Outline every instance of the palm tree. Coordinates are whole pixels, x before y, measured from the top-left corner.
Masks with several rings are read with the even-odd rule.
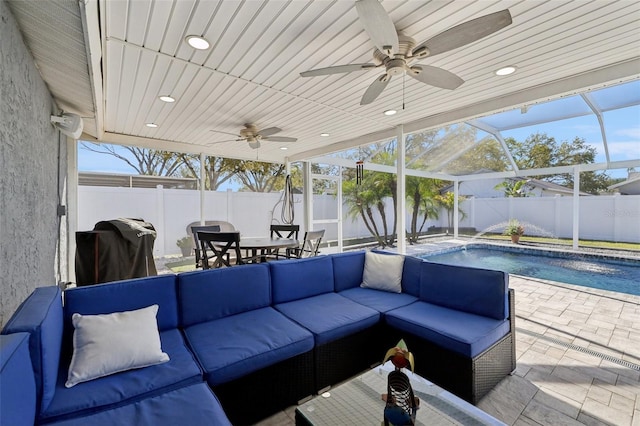
[[[412,212],[410,228],[408,235],[408,241],[412,244],[416,243],[419,235],[429,217],[438,219],[439,213],[438,204],[434,197],[438,194],[438,190],[442,185],[442,181],[411,176],[407,176],[406,181],[406,190],[407,198],[412,208]],[[422,219],[420,225],[418,226],[419,217]]]
[[[453,192],[447,192],[444,194],[440,194],[435,196],[435,200],[439,203],[438,204],[447,210],[448,225],[448,229],[452,229],[453,223],[453,215],[454,211],[455,197]],[[458,211],[460,214],[460,220],[463,220],[466,216],[463,210],[459,208]],[[459,196],[458,199],[460,201],[466,198],[463,196]]]

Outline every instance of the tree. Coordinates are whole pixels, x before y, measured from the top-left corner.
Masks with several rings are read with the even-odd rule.
[[[588,145],[583,138],[575,137],[572,142],[566,141],[560,143],[545,133],[536,133],[531,135],[523,142],[519,142],[512,138],[506,138],[505,142],[509,148],[516,163],[520,169],[529,169],[587,164],[594,163],[597,152],[596,148]],[[610,181],[607,173],[590,171],[581,173],[580,178],[581,186],[580,191],[596,194],[606,189]],[[573,188],[573,173],[538,176],[535,178],[556,183],[569,188]]]
[[[448,228],[452,230],[453,224],[453,217],[455,202],[455,197],[453,192],[447,192],[444,194],[439,194],[434,197],[439,204],[441,206],[447,210]],[[467,216],[459,207],[458,211],[460,215],[460,220],[462,220]],[[460,201],[466,198],[463,196],[459,196],[458,199]]]
[[[179,154],[167,151],[149,149],[145,148],[126,146],[121,146],[121,148],[127,151],[133,156],[134,160],[124,155],[120,154],[114,145],[83,142],[81,144],[83,149],[102,154],[113,156],[123,161],[133,168],[139,175],[164,176],[178,176],[180,168],[184,165],[184,160]]]
[[[407,198],[412,208],[410,228],[408,235],[408,241],[412,244],[417,242],[420,233],[421,233],[426,222],[429,217],[438,218],[438,205],[434,197],[438,192],[438,188],[442,186],[442,181],[434,179],[419,178],[414,176],[406,176],[406,192]],[[421,220],[419,225],[417,223]]]
[[[216,191],[223,183],[231,180],[235,174],[239,172],[242,161],[219,157],[211,157],[207,156],[205,159],[205,189]],[[199,178],[200,174],[200,156],[193,154],[178,154],[183,158],[184,168],[181,170],[184,177],[190,177]]]
[[[241,160],[237,172],[232,178],[242,184],[241,190],[255,192],[273,192],[284,187],[285,173],[285,164],[280,164]]]
[[[527,197],[531,194],[527,184],[527,180],[520,180],[506,179],[506,180],[496,185],[493,189],[499,190],[503,190],[506,197]]]

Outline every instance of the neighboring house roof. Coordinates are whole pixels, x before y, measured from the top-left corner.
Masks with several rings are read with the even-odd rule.
[[[523,180],[527,181],[527,185],[530,190],[537,188],[544,191],[557,193],[562,195],[566,195],[568,196],[573,195],[573,189],[555,183],[537,179],[532,179],[521,177],[507,178],[513,181],[519,181]],[[442,188],[440,192],[442,194],[452,191],[453,183]],[[584,196],[588,196],[593,195],[586,192],[580,191],[578,195]]]
[[[87,172],[78,172],[78,182],[80,186],[95,186],[118,187],[145,188],[155,188],[161,184],[163,188],[186,189],[197,189],[197,179],[193,178],[184,178],[160,176],[138,175],[118,174]]]
[[[529,179],[527,184],[530,186],[542,189],[542,190],[554,192],[569,195],[573,195],[573,189],[552,182],[536,179]],[[578,195],[584,196],[588,196],[593,195],[586,192],[580,191]],[[528,180],[523,178],[513,178],[519,180]]]
[[[607,188],[610,190],[616,190],[624,195],[640,195],[640,172],[633,172],[629,174],[628,179],[622,182],[612,185]]]

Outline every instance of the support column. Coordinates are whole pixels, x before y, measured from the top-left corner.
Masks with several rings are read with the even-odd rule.
[[[340,254],[343,250],[343,194],[342,189],[343,171],[343,167],[339,166],[337,185],[337,220],[338,218],[337,235],[338,242],[337,249]]]
[[[573,248],[574,250],[578,249],[579,235],[579,220],[580,214],[579,203],[580,173],[579,169],[576,166],[574,169],[574,177],[573,200],[573,229],[572,233],[573,243]]]
[[[303,211],[304,219],[303,223],[305,231],[313,230],[311,228],[313,220],[313,190],[311,174],[311,163],[307,161],[303,163],[303,195],[304,199],[303,204]]]
[[[67,181],[66,218],[68,230],[67,273],[67,280],[72,283],[76,283],[75,268],[75,262],[76,244],[75,235],[78,228],[78,168],[77,157],[78,141],[67,137],[67,172],[66,170]]]
[[[453,237],[458,239],[459,215],[459,181],[455,179],[454,184],[454,196],[453,217],[454,233]]]
[[[396,162],[397,168],[397,209],[396,213],[397,221],[397,252],[401,254],[406,254],[406,188],[405,169],[406,165],[405,156],[405,143],[403,125],[399,125],[397,128],[397,134],[396,138],[397,144],[397,158]]]
[[[200,225],[205,225],[205,186],[206,182],[205,169],[205,162],[206,158],[204,153],[201,153],[200,156],[200,212]]]

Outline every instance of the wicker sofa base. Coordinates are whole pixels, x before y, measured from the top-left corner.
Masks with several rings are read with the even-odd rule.
[[[232,424],[237,425],[253,424],[290,406],[294,405],[299,401],[314,394],[316,389],[314,385],[314,352],[310,351],[249,374],[233,381],[212,387]]]
[[[386,334],[387,341],[398,341],[404,339],[415,360],[415,372],[436,384],[471,403],[475,404],[505,377],[516,369],[515,348],[515,320],[513,313],[510,318],[510,332],[483,352],[473,358],[469,358],[425,340],[412,334],[398,330],[387,325]],[[510,313],[514,312],[514,292],[510,289],[509,294]]]
[[[381,337],[384,333],[382,324],[378,324],[354,334],[318,346],[314,349],[316,370],[316,392],[335,385],[369,368],[372,364],[379,363],[384,355],[377,347],[381,341]]]

